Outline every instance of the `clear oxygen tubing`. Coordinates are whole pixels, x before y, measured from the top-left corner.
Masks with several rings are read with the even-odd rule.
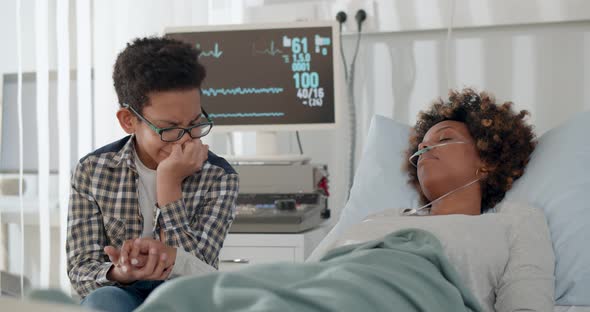
[[[410,156],[408,160],[413,166],[417,168],[418,159],[416,159],[416,158],[425,153],[435,148],[446,146],[454,144],[468,144],[468,143],[461,141],[454,141],[452,142],[447,142],[425,147],[417,151],[412,155]]]
[[[460,187],[450,191],[449,192],[430,202],[425,205],[418,208],[406,208],[401,210],[400,213],[403,216],[414,216],[429,215],[430,213],[431,206],[435,203],[456,192],[464,189],[481,180],[478,178]],[[426,209],[428,209],[426,213],[422,213],[422,211]]]
[[[433,204],[452,194],[465,188],[475,183],[481,179],[476,177],[476,179],[460,187],[450,191],[447,193],[419,208],[406,208],[401,210],[400,214],[404,216],[414,216],[425,215],[429,214],[429,207]],[[454,142],[447,142],[425,147],[417,151],[412,155],[408,159],[411,164],[416,167],[418,160],[415,161],[413,160],[423,154],[430,151],[435,148],[446,146],[454,144],[469,144],[462,141],[456,141]],[[428,209],[425,214],[421,212],[426,209]]]

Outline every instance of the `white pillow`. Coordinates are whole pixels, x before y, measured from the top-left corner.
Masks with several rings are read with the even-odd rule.
[[[515,182],[513,189],[507,193],[506,200],[528,202],[533,206],[542,208],[547,218],[556,257],[556,300],[558,305],[590,305],[590,250],[588,240],[590,236],[590,204],[588,200],[590,189],[590,110],[579,114],[562,125],[553,129],[542,135],[523,176]]]
[[[404,153],[408,146],[410,127],[379,115],[375,115],[372,120],[363,153],[356,171],[349,199],[341,214],[339,221],[308,258],[308,261],[314,261],[319,259],[346,228],[361,221],[368,215],[385,209],[415,207],[418,203],[419,195],[407,182],[409,177],[401,169],[407,160]]]
[[[349,228],[332,247],[361,243],[380,238],[392,232],[412,228],[426,230],[438,238],[448,259],[458,272],[463,281],[480,303],[484,311],[553,311],[554,277],[554,258],[546,222],[542,211],[523,205],[512,204],[502,209],[501,213],[487,214],[476,216],[458,215],[414,217],[400,217],[398,210],[388,210],[369,216],[365,221]]]

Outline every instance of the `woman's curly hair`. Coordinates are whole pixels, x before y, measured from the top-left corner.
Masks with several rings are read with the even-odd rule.
[[[482,197],[481,212],[492,208],[504,198],[505,194],[512,186],[513,182],[523,175],[525,167],[536,145],[536,139],[531,126],[525,123],[525,118],[529,113],[523,110],[516,114],[512,108],[513,102],[506,102],[500,105],[496,104],[493,96],[485,92],[478,93],[472,89],[467,88],[461,91],[451,90],[449,94],[449,102],[446,103],[440,98],[434,102],[429,110],[420,112],[413,133],[410,137],[410,146],[406,153],[408,158],[418,150],[418,145],[423,139],[428,130],[437,123],[448,120],[456,121],[464,123],[474,139],[479,156],[485,165],[486,178],[481,180]],[[409,174],[409,181],[419,192],[423,202],[427,202],[419,184],[417,168],[408,163],[405,167]]]

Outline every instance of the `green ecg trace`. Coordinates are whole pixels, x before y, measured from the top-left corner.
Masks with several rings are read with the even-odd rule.
[[[201,51],[200,57],[209,57],[220,58],[223,53],[224,52],[219,49],[219,44],[217,43],[214,44],[214,49],[212,50],[207,51],[205,50]],[[197,49],[201,50],[200,44],[197,43],[196,46]]]
[[[256,54],[267,54],[273,56],[278,55],[276,54],[280,54],[284,53],[279,49],[275,49],[275,45],[274,40],[271,40],[270,45],[271,46],[267,49],[261,50],[256,50],[256,47],[254,43],[252,47],[253,52],[254,56]]]

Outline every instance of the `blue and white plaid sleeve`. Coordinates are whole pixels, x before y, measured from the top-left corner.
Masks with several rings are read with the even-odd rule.
[[[167,245],[181,247],[186,251],[212,267],[217,268],[219,253],[234,217],[235,205],[237,199],[239,186],[239,179],[237,174],[232,173],[214,177],[204,177],[216,180],[211,181],[211,186],[200,203],[195,215],[191,217],[187,214],[184,199],[179,199],[160,208],[160,224],[164,229]]]

